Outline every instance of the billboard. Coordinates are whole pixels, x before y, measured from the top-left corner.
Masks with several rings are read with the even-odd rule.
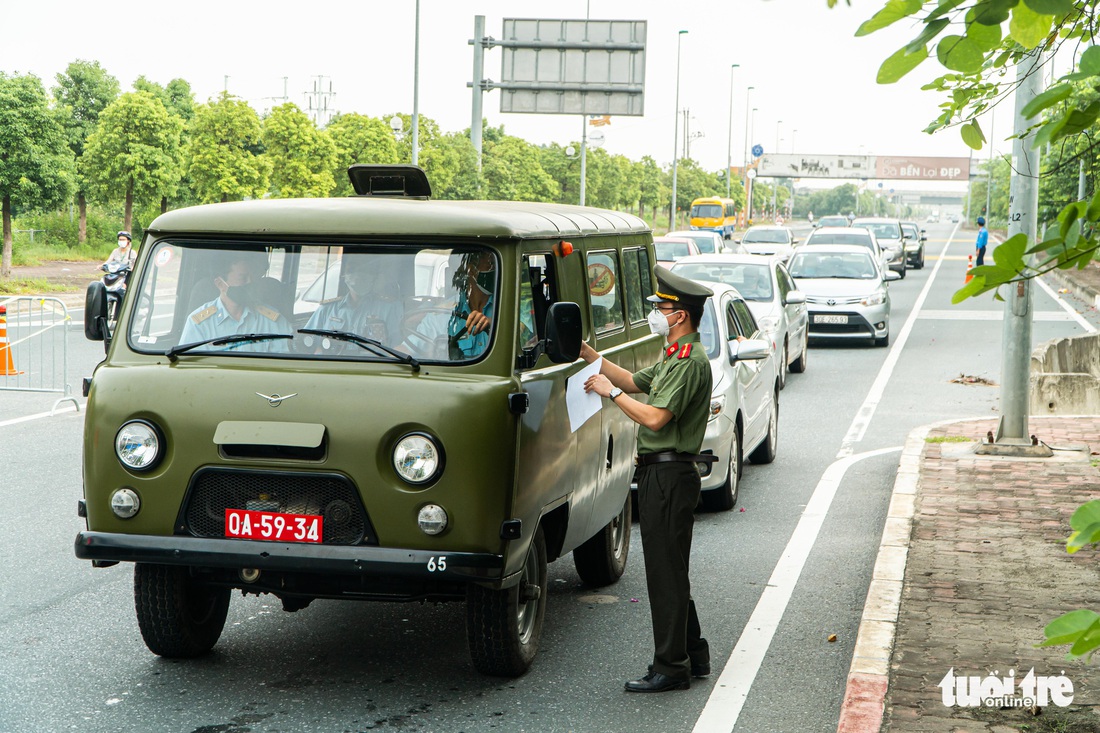
[[[969,173],[969,159],[965,157],[868,156],[864,155],[846,156],[842,155],[768,154],[760,158],[757,167],[757,174],[763,177],[866,179],[905,180],[967,181]]]
[[[492,44],[503,47],[501,82],[486,85],[501,90],[501,113],[637,116],[644,115],[645,48],[647,21],[611,20],[507,19],[503,21],[503,39]]]

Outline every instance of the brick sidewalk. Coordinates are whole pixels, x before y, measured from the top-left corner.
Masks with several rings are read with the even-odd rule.
[[[1069,517],[1081,503],[1100,496],[1100,471],[1084,458],[1069,459],[1065,452],[1050,459],[1026,459],[977,456],[960,442],[926,442],[920,464],[919,483],[881,730],[893,733],[1007,733],[1021,731],[1040,733],[1100,731],[1100,692],[1094,668],[1082,661],[1064,661],[1068,647],[1034,648],[1044,637],[1044,624],[1065,612],[1081,607],[1100,611],[1100,594],[1097,589],[1099,550],[1087,548],[1072,556],[1065,553],[1064,540],[1070,534]],[[1017,682],[1033,667],[1036,675],[1067,675],[1074,685],[1074,704],[1064,708],[1050,705],[1036,718],[1025,708],[945,707],[938,685],[952,667],[957,676],[1007,676],[1014,669]],[[1100,450],[1100,418],[1032,418],[1031,431],[1047,444],[1088,443],[1091,450]],[[996,427],[996,419],[961,422],[931,430],[929,437],[961,436],[975,441]]]

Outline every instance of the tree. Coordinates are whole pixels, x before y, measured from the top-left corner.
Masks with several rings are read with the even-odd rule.
[[[45,91],[39,78],[30,75],[8,76],[0,72],[0,200],[2,204],[2,254],[0,258],[0,278],[10,278],[12,258],[12,231],[11,222],[13,210],[39,210],[60,206],[70,198],[75,187],[75,174],[73,156],[64,131],[49,106]]]
[[[69,64],[65,72],[56,75],[57,86],[52,90],[59,118],[64,128],[68,143],[79,166],[87,139],[94,130],[100,115],[109,103],[119,96],[120,88],[117,79],[108,73],[96,62],[78,60]],[[78,243],[82,245],[87,242],[87,201],[82,180],[77,176],[77,197],[79,220],[77,236]]]
[[[666,175],[651,156],[644,156],[640,162],[638,171],[640,191],[639,206],[639,216],[644,219],[644,208],[648,206],[655,223],[656,215],[659,208],[664,207],[670,195],[670,184]]]
[[[333,175],[336,185],[334,196],[346,196],[354,193],[346,171],[352,164],[392,164],[398,162],[398,147],[389,124],[381,119],[353,113],[336,116],[325,129],[335,145],[336,154]]]
[[[878,72],[879,83],[896,82],[933,55],[948,72],[923,88],[944,92],[943,113],[926,128],[929,133],[956,126],[966,144],[977,151],[986,143],[979,119],[1015,90],[1017,83],[1005,75],[1010,68],[1021,68],[1028,74],[1043,74],[1050,55],[1066,43],[1083,48],[1076,69],[1052,81],[1022,110],[1025,117],[1033,121],[1031,143],[1035,148],[1087,136],[1100,117],[1100,103],[1095,93],[1100,87],[1100,47],[1096,43],[1095,0],[942,0],[927,5],[920,0],[888,0],[884,7],[860,27],[857,36],[879,31],[901,20],[921,16],[921,30],[915,38],[884,61]],[[973,269],[971,281],[955,294],[954,302],[1059,268],[1084,267],[1096,255],[1100,217],[1100,195],[1090,200],[1074,201],[1060,210],[1052,236],[1041,242],[1029,242],[1027,236],[1019,233],[997,248],[1001,255],[992,263]],[[1085,148],[1091,150],[1098,144],[1089,135]]]
[[[158,200],[171,194],[180,179],[179,149],[182,120],[169,114],[163,103],[149,92],[130,92],[122,95],[108,106],[101,115],[95,131],[89,136],[84,153],[82,171],[92,200],[107,203],[124,202],[124,229],[132,229],[134,199],[146,201]]]
[[[160,99],[169,113],[181,121],[181,131],[180,144],[178,148],[178,164],[181,176],[160,199],[159,214],[168,210],[168,199],[177,195],[180,189],[186,191],[190,190],[190,183],[187,179],[187,164],[184,156],[188,145],[189,125],[194,115],[194,103],[193,94],[189,83],[182,79],[174,79],[165,87],[149,80],[140,75],[134,83],[135,91],[146,91]]]
[[[560,192],[557,182],[542,168],[539,149],[522,139],[502,134],[486,138],[483,150],[483,170],[486,198],[494,200],[533,201],[554,201]]]
[[[471,200],[481,198],[484,187],[484,180],[477,164],[477,154],[469,138],[469,130],[441,135],[434,141],[427,161],[434,173],[431,177],[433,188],[433,197],[445,200]],[[446,172],[437,179],[434,175],[441,171]]]
[[[293,103],[287,103],[273,109],[263,124],[262,140],[266,150],[265,155],[272,168],[272,194],[277,197],[289,198],[318,197],[328,196],[336,187],[333,171],[336,158],[336,148],[328,134],[318,129],[312,120]]]
[[[208,203],[262,197],[269,188],[270,163],[260,154],[261,125],[258,115],[246,102],[223,92],[218,101],[197,106],[189,128],[188,171],[193,191],[199,202]]]

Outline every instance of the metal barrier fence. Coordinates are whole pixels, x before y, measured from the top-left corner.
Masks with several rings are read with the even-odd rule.
[[[18,391],[60,393],[64,395],[53,404],[51,415],[62,402],[71,401],[79,412],[79,404],[71,392],[71,387],[68,381],[67,340],[71,319],[65,304],[57,298],[34,296],[19,296],[0,300],[0,391]]]

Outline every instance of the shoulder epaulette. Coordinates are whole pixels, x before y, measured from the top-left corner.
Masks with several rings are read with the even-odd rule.
[[[689,342],[682,347],[677,355],[677,359],[684,359],[689,357],[692,349],[693,343]]]
[[[214,315],[217,311],[216,305],[211,305],[195,313],[191,317],[191,319],[196,325],[201,323]]]
[[[340,296],[335,297],[323,300],[319,303],[322,305],[327,305],[332,303],[337,302],[342,299]]]
[[[272,321],[277,321],[279,317],[279,313],[271,308],[264,306],[258,306],[255,308],[256,312]]]

